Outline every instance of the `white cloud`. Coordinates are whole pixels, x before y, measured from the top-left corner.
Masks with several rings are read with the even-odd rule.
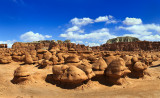
[[[60,35],[60,37],[63,37],[67,39],[77,40],[79,41],[74,41],[74,43],[85,44],[85,45],[94,46],[99,46],[101,42],[102,45],[102,43],[106,43],[107,40],[111,38],[115,38],[116,36],[109,33],[109,29],[105,28],[103,28],[101,29],[95,30],[90,33],[80,34],[81,33],[72,32],[68,32]],[[84,42],[86,43],[83,43]]]
[[[16,42],[16,40],[11,40],[13,41],[10,40],[6,40],[8,41],[0,41],[0,44],[7,44],[8,48],[11,48],[14,42]]]
[[[115,36],[110,34],[108,29],[106,28],[101,28],[103,29],[96,30],[90,33],[86,34],[82,34],[71,32],[69,32],[65,34],[60,34],[60,37],[63,37],[69,39],[95,39],[93,40],[100,39],[106,39],[115,37]]]
[[[71,32],[80,30],[81,29],[77,26],[73,26],[73,27],[67,29],[66,32]]]
[[[74,25],[81,26],[85,26],[85,25],[93,23],[93,19],[87,18],[79,18],[81,19],[77,18],[73,18],[73,20],[72,18],[70,22]]]
[[[160,41],[160,35],[159,35],[156,33],[160,33],[160,25],[154,24],[142,24],[138,25],[134,25],[127,27],[122,27],[122,26],[118,28],[126,30],[132,33],[130,34],[124,34],[124,36],[133,36],[139,38],[141,40],[156,41]],[[156,34],[154,34],[155,32]]]
[[[126,17],[126,18],[123,22],[123,24],[128,25],[133,25],[142,24],[142,20],[139,18],[132,18]]]
[[[83,44],[83,41],[74,41],[71,43],[82,44]]]
[[[108,16],[100,16],[94,20],[96,21],[94,22],[105,22],[109,20]]]
[[[100,44],[98,43],[88,43],[88,46],[92,47],[95,46],[100,46]]]
[[[142,24],[140,25],[134,25],[127,27],[120,26],[119,29],[123,29],[131,32],[135,34],[145,35],[149,35],[152,34],[151,30],[154,31],[159,32],[160,34],[160,25],[152,24]]]
[[[27,32],[21,35],[20,38],[21,40],[26,41],[30,41],[28,42],[34,41],[45,40],[47,38],[51,38],[53,36],[48,35],[44,35],[37,33],[35,33],[31,31]]]
[[[94,22],[106,22],[106,24],[116,23],[119,22],[115,20],[113,16],[109,15],[110,16],[100,16],[94,20],[96,21]]]
[[[47,35],[45,35],[45,38],[51,38],[53,36]]]
[[[160,41],[160,35],[156,34],[157,35],[150,35],[141,37],[141,41],[142,40],[155,41]]]

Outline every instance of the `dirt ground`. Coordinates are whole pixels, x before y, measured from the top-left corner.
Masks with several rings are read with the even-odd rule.
[[[153,62],[153,66],[148,69],[151,75],[152,76],[147,76],[142,79],[135,79],[127,78],[128,83],[125,84],[120,86],[115,85],[113,86],[107,86],[102,84],[97,81],[91,81],[88,83],[81,86],[76,89],[64,89],[55,85],[46,82],[42,80],[43,81],[38,81],[34,83],[22,85],[14,84],[10,81],[13,79],[13,74],[15,69],[20,66],[20,63],[13,62],[10,64],[0,65],[0,98],[76,98],[103,98],[159,98],[160,94],[160,65],[160,61]],[[52,73],[51,68],[43,69],[39,69],[35,67],[35,69],[39,72],[44,73],[44,75],[50,74]],[[33,67],[35,66],[33,65],[29,65]]]

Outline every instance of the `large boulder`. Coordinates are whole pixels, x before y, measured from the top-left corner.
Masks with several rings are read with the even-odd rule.
[[[38,65],[39,63],[39,68],[46,68],[48,66],[52,66],[53,62],[48,60],[46,60],[42,59],[44,60],[39,60]]]
[[[29,53],[25,53],[25,57],[24,60],[25,64],[33,64],[33,60],[30,54]]]
[[[78,56],[76,55],[72,55],[68,56],[65,60],[65,63],[78,63],[80,61]]]
[[[107,56],[109,57],[103,57],[103,58],[106,62],[108,66],[113,60],[114,60],[118,57],[114,56]]]
[[[54,65],[58,64],[58,57],[55,56],[57,55],[53,55],[50,60],[51,61],[53,62],[53,66]]]
[[[50,59],[52,56],[52,54],[48,51],[44,53],[44,59],[46,60],[50,60]]]
[[[12,83],[17,84],[25,84],[30,82],[34,80],[33,79],[31,75],[34,73],[32,72],[34,72],[32,67],[27,65],[23,66],[21,66],[17,68],[14,72],[14,77],[12,81]]]
[[[24,61],[25,55],[21,56],[12,56],[12,60],[16,62],[20,62]]]
[[[84,81],[88,79],[88,78],[85,73],[85,72],[78,68],[74,66],[60,65],[54,65],[52,70],[53,72],[53,79],[59,81],[63,83],[69,83],[78,84],[83,82]]]
[[[125,80],[125,76],[130,73],[130,70],[125,66],[125,62],[122,58],[118,58],[114,60],[108,65],[108,66],[105,73],[106,75],[107,77],[108,75],[108,80],[111,84],[115,84],[119,85],[123,84]]]
[[[6,64],[11,63],[12,59],[12,57],[10,56],[4,56],[0,57],[0,64]]]
[[[63,58],[64,53],[59,53],[57,54],[58,60],[58,64],[62,64],[66,61],[64,61],[64,56]]]
[[[96,62],[92,64],[93,66],[94,73],[97,75],[103,75],[106,68],[107,68],[107,64],[106,63],[102,57],[101,57],[96,61],[94,61]]]
[[[130,76],[137,78],[144,77],[144,76],[147,71],[148,66],[144,63],[140,62],[136,62],[133,66],[133,70],[132,68]]]
[[[81,65],[80,63],[77,67],[84,71],[86,74],[88,78],[89,79],[90,79],[95,76],[95,74],[92,69],[92,65],[87,61],[89,60],[83,59]]]

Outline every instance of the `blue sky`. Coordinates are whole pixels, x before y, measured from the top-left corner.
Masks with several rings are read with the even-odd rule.
[[[8,43],[10,47],[14,42],[19,41],[26,42],[30,41],[43,40],[52,40],[50,39],[59,40],[64,40],[69,39],[73,42],[92,46],[99,45],[105,43],[108,39],[113,38],[119,36],[134,36],[140,38],[141,40],[158,41],[160,40],[160,0],[0,0],[0,43]]]

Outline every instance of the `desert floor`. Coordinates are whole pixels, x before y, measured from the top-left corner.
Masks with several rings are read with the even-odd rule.
[[[102,84],[97,81],[91,81],[75,89],[64,89],[55,85],[40,80],[34,83],[20,85],[16,84],[14,84],[10,81],[13,79],[13,74],[15,69],[20,66],[20,63],[12,62],[13,63],[3,65],[2,63],[0,66],[0,98],[76,98],[103,98],[151,98],[159,98],[160,94],[160,65],[160,61],[153,62],[153,66],[148,69],[151,75],[152,76],[147,76],[142,79],[137,79],[127,78],[128,83],[125,84],[120,86],[115,85],[113,86],[107,86]],[[38,72],[43,73],[44,73],[44,75],[50,74],[52,73],[51,68],[43,69],[39,69],[34,66],[35,65],[29,65],[34,67]]]

